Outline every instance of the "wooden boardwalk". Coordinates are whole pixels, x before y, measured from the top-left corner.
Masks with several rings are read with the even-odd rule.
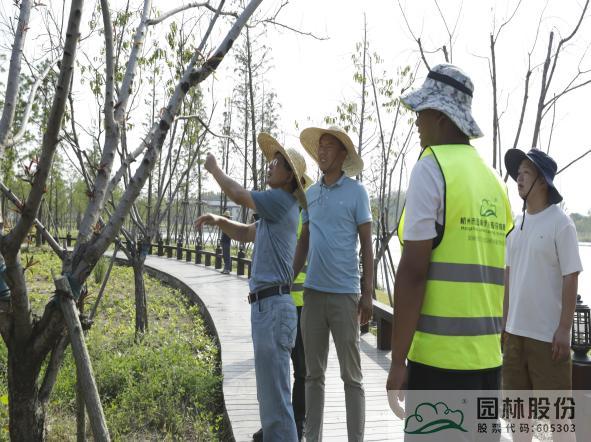
[[[260,428],[250,324],[250,308],[247,302],[248,282],[246,278],[233,275],[224,275],[215,269],[178,260],[148,256],[145,266],[167,274],[179,280],[194,291],[205,305],[214,324],[220,343],[225,405],[235,439],[239,442],[252,440],[252,434]],[[394,441],[403,439],[403,422],[395,417],[388,407],[385,386],[390,360],[389,352],[377,350],[374,335],[366,334],[361,337],[362,361],[366,399],[366,422],[365,441]],[[347,439],[344,392],[334,346],[331,342],[326,379],[324,441],[342,441]]]

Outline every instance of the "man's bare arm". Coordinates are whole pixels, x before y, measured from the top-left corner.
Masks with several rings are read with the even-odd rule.
[[[304,265],[306,261],[309,247],[309,223],[303,223],[302,226],[299,239],[297,243],[293,264],[294,280],[300,272]]]
[[[250,192],[244,188],[237,182],[225,174],[219,167],[215,158],[211,153],[208,153],[204,166],[214,178],[222,190],[231,200],[240,205],[256,211],[256,206]]]
[[[250,224],[245,224],[230,220],[225,217],[209,213],[199,217],[195,222],[196,229],[200,228],[204,225],[214,225],[220,227],[222,231],[235,240],[242,242],[252,242],[255,240],[256,230],[256,226],[254,223]]]

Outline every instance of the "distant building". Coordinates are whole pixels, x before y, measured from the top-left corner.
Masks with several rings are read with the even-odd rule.
[[[220,205],[220,199],[204,199],[203,204],[202,213],[210,212],[216,214],[221,214],[223,211]],[[241,210],[241,206],[229,200],[228,199],[225,209],[230,211],[232,220],[238,220],[240,216]]]

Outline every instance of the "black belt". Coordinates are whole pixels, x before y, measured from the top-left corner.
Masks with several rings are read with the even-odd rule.
[[[250,304],[268,297],[284,294],[290,294],[290,285],[282,285],[280,286],[275,286],[266,288],[254,293],[249,293],[248,298],[249,305]]]

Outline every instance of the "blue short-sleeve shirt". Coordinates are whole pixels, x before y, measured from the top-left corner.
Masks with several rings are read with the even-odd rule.
[[[299,215],[298,203],[293,195],[282,189],[273,189],[261,192],[255,191],[251,192],[259,218],[256,224],[256,236],[253,251],[251,275],[249,286],[250,292],[255,292],[265,288],[280,285],[291,285],[293,278],[293,260],[295,251],[297,230]]]
[[[309,209],[302,211],[302,223],[308,223],[310,235],[308,257],[308,268],[304,287],[331,293],[360,293],[358,226],[372,221],[369,197],[367,191],[361,182],[354,180],[343,175],[337,182],[330,186],[326,186],[322,179],[310,187],[306,194]]]

